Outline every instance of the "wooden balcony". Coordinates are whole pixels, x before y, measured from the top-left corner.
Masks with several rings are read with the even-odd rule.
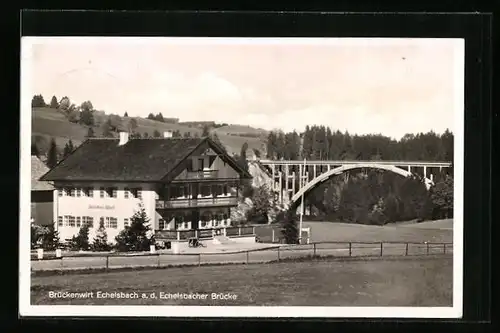
[[[182,199],[160,200],[156,200],[156,209],[169,209],[188,208],[211,207],[237,206],[238,202],[238,197],[234,196],[228,197],[229,196],[221,197],[214,197],[191,199]]]
[[[186,171],[183,177],[178,178],[177,180],[183,179],[188,180],[194,180],[213,179],[217,179],[218,177],[218,170],[202,170],[198,171]]]

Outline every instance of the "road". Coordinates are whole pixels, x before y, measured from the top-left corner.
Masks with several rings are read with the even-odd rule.
[[[277,260],[306,257],[311,255],[344,257],[377,256],[381,255],[381,245],[367,244],[353,244],[350,250],[347,244],[313,244],[297,246],[284,246],[279,248],[256,251],[252,250],[236,253],[203,253],[181,254],[162,253],[158,255],[134,256],[84,257],[65,257],[61,259],[45,260],[31,260],[31,271],[71,270],[92,269],[102,269],[107,267],[111,269],[133,267],[156,267],[213,264],[236,263],[248,263],[269,262]],[[408,249],[408,255],[443,254],[443,245],[425,245],[409,244]],[[406,244],[398,244],[384,243],[382,249],[382,256],[406,256]],[[452,253],[452,245],[446,245],[446,253]]]

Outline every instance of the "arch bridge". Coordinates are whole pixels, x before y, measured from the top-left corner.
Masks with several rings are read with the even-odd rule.
[[[332,177],[347,173],[351,170],[362,170],[375,169],[393,172],[404,177],[409,177],[415,175],[422,177],[428,189],[432,186],[435,175],[440,174],[444,171],[450,175],[453,167],[451,162],[404,161],[392,161],[372,160],[368,161],[354,160],[334,160],[330,161],[318,160],[305,161],[303,160],[258,160],[257,162],[262,169],[264,169],[269,177],[268,181],[272,191],[278,195],[278,201],[281,203],[288,202],[293,205],[299,202],[302,195],[307,193]]]

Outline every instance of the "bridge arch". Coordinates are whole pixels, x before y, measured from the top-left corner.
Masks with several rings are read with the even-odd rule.
[[[364,168],[377,169],[381,170],[388,171],[398,174],[404,177],[409,177],[413,175],[411,172],[404,170],[393,165],[374,164],[368,163],[364,163],[360,164],[349,164],[340,166],[330,170],[318,176],[309,182],[296,193],[292,197],[289,204],[294,205],[300,201],[302,194],[305,194],[313,189],[320,184],[334,176],[336,176],[351,170]],[[428,190],[433,183],[430,179],[429,179],[424,177],[425,184]]]

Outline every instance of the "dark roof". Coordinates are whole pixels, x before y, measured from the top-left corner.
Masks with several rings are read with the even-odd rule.
[[[39,181],[39,178],[50,170],[37,156],[31,156],[31,191],[49,191],[53,190],[53,186],[49,182]]]
[[[118,145],[119,139],[92,139],[86,141],[71,154],[60,162],[51,170],[41,177],[41,180],[54,181],[138,181],[150,182],[160,181],[204,143],[207,144],[219,154],[223,155],[224,159],[246,178],[251,177],[245,170],[241,168],[235,160],[227,155],[221,147],[208,138],[178,138],[156,139],[130,139],[125,145]]]

